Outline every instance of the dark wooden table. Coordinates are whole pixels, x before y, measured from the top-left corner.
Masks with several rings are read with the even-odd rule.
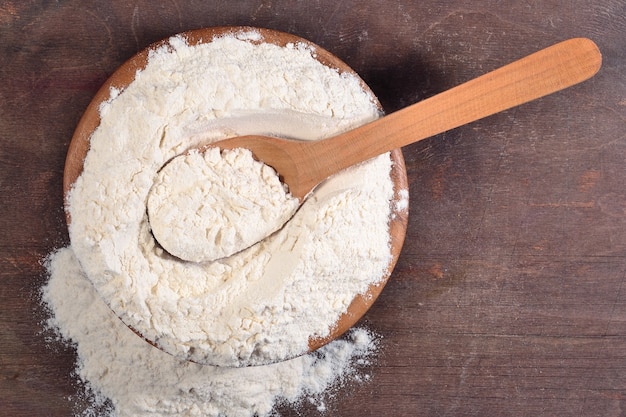
[[[531,1],[307,1],[202,1],[177,2],[72,0],[62,1],[1,1],[0,6],[0,231],[0,416],[69,416],[76,384],[71,375],[74,358],[72,349],[48,349],[40,321],[45,317],[36,296],[45,279],[41,259],[53,249],[68,244],[62,205],[62,172],[68,144],[79,117],[102,82],[127,58],[154,41],[188,29],[219,25],[253,25],[293,32],[330,50],[361,74],[389,113],[541,48],[570,37],[586,36],[598,43],[605,61],[597,77],[572,89],[405,148],[412,199],[407,240],[390,283],[363,322],[383,337],[380,357],[371,367],[372,381],[343,390],[330,403],[328,415],[371,416],[616,416],[626,414],[626,55],[626,4],[623,0]],[[284,415],[316,415],[306,404],[301,410],[281,410]]]

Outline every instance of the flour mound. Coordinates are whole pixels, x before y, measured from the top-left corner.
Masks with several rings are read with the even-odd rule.
[[[111,97],[99,106],[100,123],[90,138],[84,168],[67,198],[68,210],[72,220],[69,229],[72,248],[87,277],[111,309],[124,323],[178,359],[223,366],[240,366],[266,364],[307,353],[310,338],[325,338],[356,296],[387,277],[391,256],[389,226],[394,189],[390,174],[392,162],[388,153],[335,175],[315,190],[284,227],[263,241],[229,257],[210,262],[186,262],[165,252],[152,233],[161,226],[148,218],[148,200],[161,171],[171,159],[192,149],[234,136],[265,135],[317,141],[376,119],[380,114],[375,100],[355,75],[341,73],[318,62],[314,48],[300,44],[276,45],[259,41],[258,32],[248,32],[220,37],[192,46],[177,36],[150,53],[148,63],[125,88],[111,91]],[[275,205],[267,199],[260,213],[281,216],[288,211],[282,204]],[[240,233],[253,233],[257,225],[246,221]],[[208,240],[228,241],[231,236],[212,236],[209,228]],[[183,224],[184,235],[196,228]],[[198,209],[197,201],[190,203],[191,211]],[[156,217],[170,221],[171,213]],[[182,246],[183,255],[194,248]],[[186,239],[176,237],[174,247]]]

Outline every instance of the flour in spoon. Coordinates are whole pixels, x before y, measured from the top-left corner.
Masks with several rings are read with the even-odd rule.
[[[149,193],[147,203],[150,227],[157,241],[169,253],[183,260],[195,262],[208,262],[229,256],[260,241],[280,228],[295,212],[299,205],[299,200],[291,196],[274,169],[255,159],[248,149],[221,150],[215,146],[202,151],[196,150],[176,157],[161,169],[154,184]]]
[[[123,322],[178,359],[229,366],[264,364],[303,354],[308,350],[309,337],[325,337],[356,295],[362,293],[386,276],[391,258],[388,226],[394,192],[390,172],[392,161],[387,153],[332,177],[315,191],[285,226],[269,238],[241,252],[213,262],[189,262],[170,255],[154,240],[147,212],[149,193],[166,161],[195,147],[229,137],[250,134],[275,135],[306,140],[317,140],[363,124],[380,116],[374,99],[354,76],[343,74],[316,61],[313,48],[293,43],[283,47],[261,42],[259,33],[251,31],[192,46],[177,36],[150,54],[148,66],[137,73],[134,81],[123,90],[111,90],[111,98],[100,107],[101,123],[92,135],[83,170],[68,198],[72,250],[94,288]]]

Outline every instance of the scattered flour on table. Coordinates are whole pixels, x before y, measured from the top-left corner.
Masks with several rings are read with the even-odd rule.
[[[345,339],[332,342],[317,352],[271,365],[243,368],[222,368],[196,364],[178,359],[151,346],[127,328],[102,300],[84,274],[71,248],[63,248],[50,255],[46,264],[50,277],[41,294],[52,313],[49,325],[65,340],[74,344],[78,353],[77,374],[88,388],[93,404],[90,409],[77,411],[83,416],[114,417],[204,417],[217,416],[262,417],[275,414],[276,406],[285,405],[297,406],[303,401],[310,401],[321,411],[325,411],[329,390],[342,384],[366,381],[369,375],[363,371],[377,353],[376,337],[362,329],[353,329]],[[111,404],[107,412],[102,410],[107,402]]]
[[[149,194],[147,202],[148,216],[153,235],[165,250],[180,259],[195,262],[205,262],[227,257],[256,243],[279,229],[294,213],[299,205],[298,199],[291,196],[274,169],[254,159],[252,153],[245,149],[221,150],[217,148],[208,148],[202,152],[195,150],[176,157],[161,169]]]
[[[167,45],[151,52],[147,66],[136,74],[135,80],[122,90],[112,90],[110,99],[100,106],[100,124],[91,137],[83,171],[68,196],[71,247],[86,275],[109,307],[128,325],[175,357],[214,365],[235,366],[265,364],[306,353],[310,337],[325,337],[354,298],[387,276],[391,258],[389,228],[394,191],[390,173],[392,161],[387,153],[336,175],[317,188],[287,224],[269,238],[241,252],[214,262],[184,262],[164,252],[153,237],[146,207],[149,194],[161,168],[174,157],[203,144],[237,135],[265,134],[315,141],[373,120],[381,115],[371,94],[364,90],[359,78],[328,68],[316,60],[314,48],[299,44],[278,45],[249,42],[260,37],[256,32],[219,37],[207,43],[191,46],[178,36],[170,39]]]
[[[394,202],[395,210],[396,212],[400,212],[407,211],[409,207],[409,193],[407,189],[402,189],[398,190],[398,197],[396,201]]]

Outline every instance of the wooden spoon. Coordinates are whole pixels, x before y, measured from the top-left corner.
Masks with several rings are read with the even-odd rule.
[[[330,176],[348,167],[393,149],[402,147],[418,141],[569,87],[588,79],[598,71],[601,65],[601,55],[597,47],[590,39],[574,38],[554,45],[432,97],[353,130],[319,141],[300,141],[255,135],[236,137],[209,144],[223,149],[244,148],[251,150],[255,157],[276,170],[288,186],[292,195],[303,201],[316,186]]]

